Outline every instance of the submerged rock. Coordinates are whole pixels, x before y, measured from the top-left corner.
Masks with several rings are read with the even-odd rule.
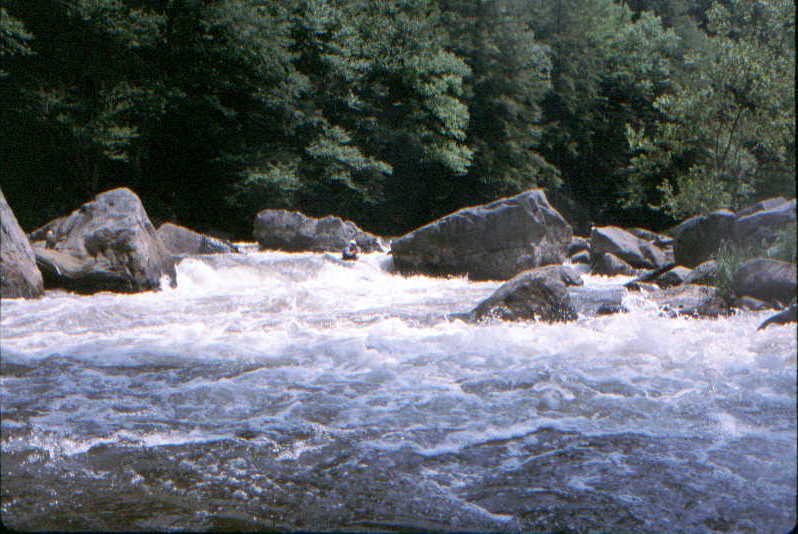
[[[234,253],[239,252],[235,246],[228,241],[216,238],[199,233],[192,230],[172,223],[164,223],[157,229],[157,234],[169,252],[175,255],[186,254],[201,254]]]
[[[550,322],[571,321],[577,319],[577,314],[566,286],[581,286],[583,282],[579,274],[571,268],[559,265],[553,265],[524,271],[502,285],[489,297],[478,305],[467,315],[467,319],[477,321],[490,317],[508,321],[531,320],[540,320]]]
[[[0,249],[0,297],[9,298],[23,297],[28,298],[40,296],[43,292],[43,278],[36,264],[35,256],[28,238],[22,230],[1,189],[0,190],[0,237],[2,245]]]
[[[474,280],[507,280],[524,270],[548,264],[558,264],[565,260],[567,248],[572,242],[572,228],[549,203],[543,191],[536,189],[487,204],[462,209],[415,230],[393,242],[391,251],[396,269],[405,274],[419,273],[438,276],[453,275],[465,275]]]
[[[360,250],[365,253],[382,250],[379,237],[364,231],[351,222],[335,216],[328,216],[320,219],[307,216],[301,213],[293,211],[266,209],[256,215],[253,232],[254,237],[262,249],[282,250],[292,252],[310,251],[315,252],[340,252],[351,240],[355,240]]]
[[[712,318],[731,314],[731,309],[720,296],[717,289],[713,287],[693,284],[687,284],[665,289],[649,294],[649,298],[653,300],[664,314],[673,317],[681,315],[703,318]]]
[[[798,305],[794,304],[788,308],[770,317],[761,324],[758,328],[759,331],[766,328],[772,324],[785,324],[791,322],[796,322],[798,319]]]
[[[626,291],[622,286],[617,287],[596,288],[588,287],[568,287],[567,289],[574,308],[579,316],[595,316],[629,312],[622,302]]]
[[[55,220],[31,235],[38,236],[53,232],[52,248],[34,246],[37,263],[41,269],[46,285],[83,293],[105,291],[134,292],[160,288],[161,277],[167,275],[175,282],[174,264],[169,253],[157,235],[139,198],[127,188],[120,188],[98,194],[93,201],[85,204],[68,216]]]

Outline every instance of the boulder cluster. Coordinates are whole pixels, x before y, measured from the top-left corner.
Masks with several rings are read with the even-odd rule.
[[[68,215],[55,219],[26,236],[21,230],[14,215],[0,191],[0,209],[3,237],[0,270],[3,297],[33,297],[41,295],[44,289],[63,289],[83,294],[105,291],[134,292],[159,289],[163,279],[176,284],[175,262],[183,255],[234,252],[236,247],[226,241],[197,233],[169,222],[155,229],[137,195],[127,188],[118,188],[100,194]]]
[[[317,218],[286,210],[261,210],[254,219],[253,234],[262,250],[339,252],[353,240],[364,253],[390,248],[395,270],[404,275],[465,276],[473,280],[506,281],[488,298],[469,312],[456,315],[467,320],[519,320],[570,321],[580,316],[623,312],[622,297],[626,290],[646,291],[665,314],[710,317],[731,313],[732,309],[783,309],[761,326],[795,320],[796,263],[768,257],[787,226],[796,224],[796,199],[775,198],[764,200],[735,213],[726,209],[690,218],[663,235],[643,228],[593,227],[589,236],[575,236],[569,223],[550,205],[543,190],[535,189],[483,205],[461,209],[395,239],[390,243],[336,216]],[[3,240],[0,258],[0,296],[35,298],[46,288],[59,288],[81,293],[104,291],[131,292],[158,289],[164,279],[176,284],[175,263],[187,255],[240,252],[231,242],[167,222],[155,230],[138,196],[127,188],[119,188],[100,194],[70,214],[54,220],[25,236],[0,190],[0,220]],[[585,289],[579,272],[613,276],[626,275],[633,278],[623,288]],[[734,273],[715,259],[724,246],[748,251],[752,259],[735,266]]]

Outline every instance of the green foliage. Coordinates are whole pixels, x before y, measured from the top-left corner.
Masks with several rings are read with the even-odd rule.
[[[27,43],[34,37],[30,33],[26,31],[24,24],[19,20],[9,15],[8,11],[4,8],[0,8],[0,59],[4,56],[23,55],[31,55],[32,51]],[[0,68],[0,78],[7,76],[9,74]]]
[[[653,106],[654,99],[672,88],[673,59],[678,53],[679,39],[673,31],[665,28],[660,19],[649,13],[634,15],[630,9],[611,0],[560,0],[530,2],[530,23],[540,38],[552,51],[552,92],[547,95],[544,104],[544,118],[548,123],[544,132],[542,155],[559,168],[564,179],[564,191],[593,212],[594,220],[605,221],[616,214],[624,183],[620,172],[627,163],[630,153],[625,134],[624,123],[646,124],[654,121],[657,113]]]
[[[464,98],[471,115],[466,136],[474,155],[473,163],[463,184],[472,184],[469,191],[487,199],[514,193],[535,186],[559,186],[559,172],[540,155],[541,136],[543,128],[540,102],[551,87],[550,78],[551,64],[548,50],[537,41],[533,30],[525,23],[526,9],[507,0],[444,2],[444,11],[454,49],[468,64],[471,74],[464,79]]]
[[[798,239],[795,223],[790,223],[779,231],[776,241],[766,249],[752,245],[744,245],[732,240],[724,240],[716,253],[712,257],[717,263],[717,269],[714,282],[719,291],[719,295],[731,305],[735,297],[734,288],[734,275],[745,262],[758,257],[766,257],[791,262],[796,262],[796,243]]]
[[[694,51],[678,87],[672,93],[659,96],[654,105],[663,117],[654,124],[628,128],[627,137],[634,154],[630,166],[630,204],[652,196],[651,184],[656,184],[660,199],[652,202],[672,215],[681,217],[723,207],[736,208],[763,194],[790,194],[795,188],[794,84],[795,48],[789,30],[794,12],[794,2],[771,0],[756,2],[730,0],[723,4],[717,2],[707,14],[709,36],[703,49]]]
[[[168,219],[201,229],[221,226],[248,238],[253,212],[268,207],[296,208],[313,215],[340,214],[379,232],[398,234],[453,210],[540,185],[583,206],[583,220],[662,227],[666,218],[788,192],[794,188],[794,1],[778,0],[711,2],[707,0],[401,0],[6,0],[0,10],[0,122],[0,160],[4,163],[3,186],[9,197],[24,198],[17,216],[25,226],[38,225],[69,210],[98,192],[122,184],[138,191],[156,221]],[[653,215],[649,205],[661,208],[657,221],[629,220]]]
[[[728,305],[732,305],[736,295],[734,289],[734,276],[742,264],[751,259],[756,257],[756,253],[750,248],[742,246],[732,240],[724,240],[717,251],[712,258],[717,262],[717,268],[714,281],[715,286],[718,288],[718,294]]]

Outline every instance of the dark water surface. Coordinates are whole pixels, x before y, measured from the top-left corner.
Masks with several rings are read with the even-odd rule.
[[[3,300],[0,346],[1,474],[0,510],[6,527],[40,530],[257,530],[614,532],[787,533],[796,522],[796,345],[794,324],[755,330],[766,314],[743,314],[715,321],[664,318],[641,296],[627,296],[628,314],[581,319],[572,324],[466,324],[447,315],[468,310],[498,286],[459,279],[402,278],[385,271],[386,256],[374,254],[347,266],[319,254],[256,254],[185,259],[178,267],[178,288],[148,294],[76,296],[55,291],[38,300]],[[623,280],[586,277],[589,285],[605,288]]]

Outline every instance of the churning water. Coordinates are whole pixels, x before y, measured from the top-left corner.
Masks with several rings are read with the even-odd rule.
[[[2,523],[13,528],[61,530],[247,530],[645,532],[788,532],[796,520],[796,340],[794,324],[755,330],[768,313],[744,313],[716,321],[661,317],[645,298],[632,293],[624,300],[631,313],[580,319],[569,324],[505,323],[466,324],[449,314],[467,311],[496,288],[499,283],[400,276],[389,272],[390,257],[376,253],[346,264],[327,254],[260,253],[186,258],[178,266],[178,288],[149,293],[82,296],[50,291],[40,300],[2,300],[1,375]],[[588,285],[618,285],[622,280],[586,277]]]

